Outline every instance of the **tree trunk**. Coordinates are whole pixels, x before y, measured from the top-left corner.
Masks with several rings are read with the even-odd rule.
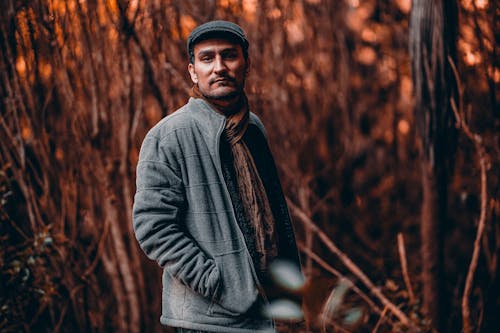
[[[444,330],[442,319],[446,314],[446,297],[443,265],[444,265],[443,255],[444,239],[443,234],[444,224],[446,217],[446,192],[445,188],[438,189],[445,186],[443,179],[437,175],[431,164],[428,160],[423,159],[421,164],[422,176],[422,189],[423,193],[421,211],[421,228],[420,226],[421,240],[422,276],[421,275],[422,287],[423,309],[431,321],[433,326],[442,331]]]
[[[443,260],[444,238],[444,230],[447,217],[447,194],[448,176],[453,155],[455,137],[450,99],[454,91],[453,77],[449,65],[449,59],[455,59],[456,49],[457,12],[455,0],[434,1],[430,0],[415,0],[411,11],[409,44],[412,65],[413,83],[415,98],[415,116],[421,148],[422,189],[423,193],[421,213],[421,241],[423,309],[431,321],[432,326],[439,331],[445,331],[446,305],[446,292],[444,288]]]

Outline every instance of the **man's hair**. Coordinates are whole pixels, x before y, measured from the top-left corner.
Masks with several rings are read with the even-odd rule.
[[[234,23],[226,21],[216,20],[218,21],[211,21],[203,24],[195,28],[188,37],[187,46],[189,61],[194,64],[194,46],[198,43],[204,40],[216,38],[225,39],[240,45],[246,60],[248,59],[248,50],[249,44],[246,35],[241,27]]]

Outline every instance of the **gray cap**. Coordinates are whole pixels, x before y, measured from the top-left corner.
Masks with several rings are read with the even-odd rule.
[[[193,48],[195,44],[200,41],[211,37],[215,37],[229,38],[238,42],[241,46],[246,57],[249,44],[244,31],[239,25],[228,21],[217,20],[215,21],[211,21],[200,25],[191,32],[187,40],[187,49],[190,60],[193,64],[194,60]]]

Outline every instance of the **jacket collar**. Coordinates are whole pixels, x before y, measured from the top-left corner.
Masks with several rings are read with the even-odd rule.
[[[202,132],[205,142],[209,143],[211,152],[218,155],[218,146],[220,137],[226,123],[226,117],[218,112],[216,112],[210,104],[201,98],[190,97],[187,104],[188,112],[194,115],[194,118],[197,122],[199,127],[203,129]],[[249,120],[249,125],[255,125],[260,128],[255,116],[251,113]]]

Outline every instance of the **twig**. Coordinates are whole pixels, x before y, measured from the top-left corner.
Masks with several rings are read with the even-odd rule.
[[[398,318],[401,323],[414,331],[416,330],[415,326],[405,314],[381,292],[361,269],[345,254],[333,243],[325,233],[321,231],[307,215],[288,198],[287,201],[289,207],[298,218],[315,233],[316,233],[321,240],[341,261],[354,275],[358,277],[361,281],[380,302],[392,312],[394,316]]]
[[[482,322],[484,317],[484,307],[483,305],[480,309],[477,322],[475,333],[480,333],[481,329]],[[479,293],[480,301],[480,302],[484,304],[483,301],[483,299],[482,292]]]
[[[406,253],[405,247],[404,238],[403,234],[400,232],[397,237],[398,243],[398,250],[401,264],[402,272],[406,286],[409,296],[409,300],[411,304],[414,304],[415,300],[415,298],[412,287],[410,278],[408,273],[408,269]]]
[[[92,262],[84,272],[81,276],[81,279],[87,282],[88,282],[88,276],[92,273],[93,273],[99,262],[102,258],[101,257],[103,253],[104,249],[105,241],[107,239],[109,228],[110,220],[108,219],[104,219],[104,225],[102,229],[100,238],[98,242],[96,254]]]
[[[473,252],[466,279],[461,305],[462,309],[462,313],[463,333],[471,333],[470,310],[469,300],[471,292],[475,273],[478,263],[481,246],[481,241],[485,228],[487,205],[487,163],[486,158],[487,154],[483,145],[481,136],[471,131],[467,124],[461,116],[463,104],[462,102],[464,89],[459,78],[458,71],[452,59],[448,56],[448,60],[455,76],[458,88],[459,105],[458,108],[453,98],[450,99],[451,106],[456,118],[457,124],[463,131],[466,136],[472,141],[479,157],[480,175],[480,195],[481,199],[480,214],[476,235]]]
[[[134,23],[129,21],[126,14],[120,5],[120,17],[122,25],[116,27],[119,28],[129,36],[130,36],[135,43],[139,48],[142,59],[144,62],[144,66],[147,77],[151,86],[153,95],[155,96],[160,104],[163,114],[168,113],[168,107],[163,95],[159,84],[157,81],[156,69],[153,64],[152,58],[146,48],[143,44],[134,26]],[[112,20],[111,13],[109,18]]]
[[[485,45],[486,35],[481,28],[478,18],[480,12],[478,9],[475,1],[471,1],[474,11],[472,17],[474,25],[475,36],[478,42],[479,46],[479,51],[482,52],[485,57],[489,57],[488,51],[488,47]],[[497,107],[496,95],[495,93],[496,89],[496,85],[493,76],[488,75],[488,61],[482,61],[481,63],[484,73],[487,82],[489,87],[489,93],[492,105],[492,108],[498,112]],[[494,47],[491,55],[497,54],[497,53]],[[495,60],[492,58],[490,58],[491,63],[495,64]],[[488,44],[492,42],[491,40],[488,40]],[[496,43],[493,44],[496,46]]]
[[[385,307],[382,312],[379,319],[378,320],[375,326],[372,331],[372,333],[376,333],[380,325],[383,321],[388,310],[388,309],[389,308]]]
[[[362,298],[376,313],[380,314],[383,311],[362,291],[349,279],[341,273],[332,267],[311,250],[303,245],[300,241],[298,244],[300,250],[303,252],[319,265],[327,271],[334,275],[340,279],[344,279],[348,284],[350,288]]]
[[[60,330],[65,318],[70,301],[73,300],[77,292],[78,292],[86,286],[83,284],[81,284],[76,286],[69,292],[70,296],[66,301],[64,306],[62,310],[56,325],[53,330],[52,333],[59,333]]]

